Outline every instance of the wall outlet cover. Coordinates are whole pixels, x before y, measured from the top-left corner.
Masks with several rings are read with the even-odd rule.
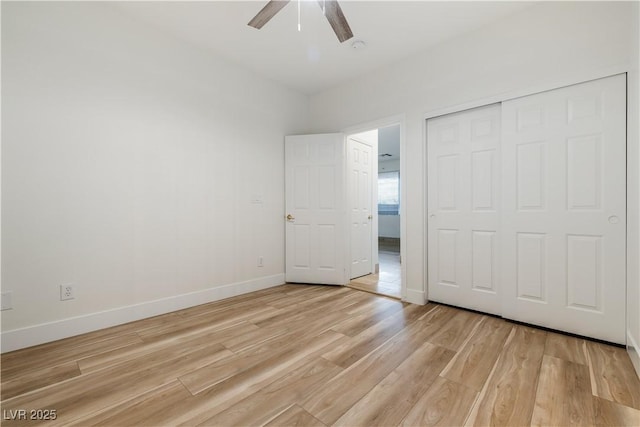
[[[1,305],[0,309],[3,311],[12,309],[12,294],[11,290],[6,292],[2,292],[0,298]]]
[[[72,285],[68,284],[64,285],[60,285],[60,299],[61,301],[70,300],[74,299],[74,290]]]

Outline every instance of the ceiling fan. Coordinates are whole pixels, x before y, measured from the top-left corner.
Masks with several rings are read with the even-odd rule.
[[[337,0],[318,0],[319,5],[324,8],[324,13],[338,39],[341,43],[353,37],[353,34]],[[291,1],[289,0],[270,0],[263,8],[248,24],[248,25],[257,29],[261,28]]]

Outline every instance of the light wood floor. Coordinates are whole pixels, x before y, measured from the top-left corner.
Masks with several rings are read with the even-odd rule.
[[[399,250],[379,250],[379,273],[375,274],[371,274],[353,279],[350,282],[348,286],[352,288],[383,295],[389,296],[397,299],[401,299],[401,275],[400,254]]]
[[[20,409],[56,410],[57,418],[48,425],[139,425],[307,426],[340,425],[344,426],[499,425],[640,425],[640,384],[624,349],[513,324],[501,319],[439,305],[416,306],[348,288],[296,285],[286,285],[3,355],[1,359],[3,425],[27,424],[35,421],[7,420]]]

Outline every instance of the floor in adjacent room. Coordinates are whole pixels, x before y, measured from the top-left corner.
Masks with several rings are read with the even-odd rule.
[[[39,417],[56,412],[51,425],[179,425],[308,426],[483,425],[640,425],[640,383],[625,349],[520,325],[497,318],[437,304],[413,305],[345,287],[289,284],[2,355],[1,364],[3,426],[36,422],[9,418],[19,410],[44,410],[32,413]]]
[[[348,286],[357,289],[366,291],[399,299],[401,298],[401,268],[400,245],[399,239],[380,239],[379,244],[379,273],[364,276],[352,279]]]

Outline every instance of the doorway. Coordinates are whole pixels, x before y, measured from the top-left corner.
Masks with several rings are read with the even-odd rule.
[[[362,263],[358,261],[366,251],[360,250],[365,246],[362,242],[364,228],[361,221],[355,221],[355,217],[363,217],[363,206],[356,206],[355,199],[362,205],[362,194],[366,189],[365,185],[352,182],[350,188],[354,189],[357,184],[361,191],[352,191],[350,196],[352,209],[351,232],[351,241],[352,265],[349,286],[358,289],[399,299],[402,299],[402,282],[400,244],[401,183],[400,168],[400,138],[401,128],[399,123],[348,136],[351,152],[356,152],[359,144],[370,144],[377,160],[372,162],[369,181],[372,200],[368,203],[371,207],[369,237],[371,241],[367,247],[371,254],[371,271],[362,270]],[[357,166],[349,162],[351,180],[356,176],[363,177],[353,169]]]

